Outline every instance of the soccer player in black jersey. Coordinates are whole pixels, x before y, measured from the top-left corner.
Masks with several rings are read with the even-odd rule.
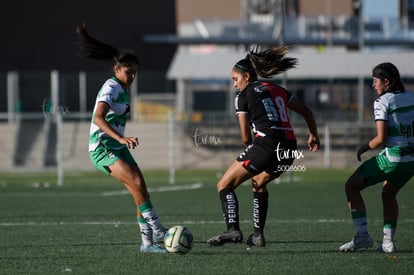
[[[210,238],[207,243],[213,246],[220,246],[226,243],[235,243],[243,241],[243,235],[239,226],[238,202],[235,190],[245,180],[252,178],[253,204],[253,232],[247,240],[247,246],[265,247],[264,229],[268,206],[268,192],[266,188],[266,184],[278,177],[293,163],[296,149],[296,139],[289,121],[288,109],[295,111],[305,119],[310,133],[307,144],[310,150],[316,152],[320,145],[315,119],[310,109],[293,96],[285,89],[273,83],[258,80],[258,76],[266,79],[297,66],[297,58],[286,57],[287,51],[286,45],[263,50],[257,48],[250,50],[246,57],[235,64],[232,70],[231,74],[234,85],[238,92],[235,98],[235,107],[240,127],[242,143],[247,147],[230,166],[219,181],[217,187],[227,228],[226,232]]]

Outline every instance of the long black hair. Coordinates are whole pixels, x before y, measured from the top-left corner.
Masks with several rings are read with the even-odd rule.
[[[395,65],[391,63],[387,62],[379,64],[373,68],[372,75],[373,77],[381,79],[381,80],[388,79],[389,83],[389,85],[386,90],[388,92],[400,91],[404,91],[406,89],[405,88],[401,80],[399,71]]]
[[[234,65],[233,69],[240,72],[247,72],[251,75],[251,80],[253,81],[257,80],[257,76],[260,76],[264,78],[270,78],[276,75],[288,70],[288,69],[295,68],[298,63],[297,58],[288,57],[284,56],[288,53],[288,46],[280,46],[267,49],[263,50],[262,51],[260,47],[256,46],[248,52],[245,58],[239,61]]]
[[[80,46],[80,56],[91,59],[101,61],[112,61],[112,65],[123,66],[129,66],[134,63],[138,65],[139,61],[136,55],[133,51],[129,49],[125,49],[119,50],[112,46],[102,42],[98,40],[91,36],[88,32],[85,24],[81,25],[82,26],[77,26],[76,31],[79,39],[78,43]]]

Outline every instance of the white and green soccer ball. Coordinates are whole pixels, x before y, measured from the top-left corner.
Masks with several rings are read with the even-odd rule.
[[[166,234],[167,234],[164,240],[164,244],[167,251],[171,253],[181,254],[185,254],[189,252],[192,248],[193,244],[193,236],[191,232],[187,227],[179,225],[176,225],[169,228]]]

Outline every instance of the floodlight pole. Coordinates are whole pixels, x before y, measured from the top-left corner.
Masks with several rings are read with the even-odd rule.
[[[358,15],[357,13],[358,19],[358,49],[360,52],[364,51],[364,28],[363,7],[363,0],[358,0],[360,1],[355,1],[356,7],[358,11]],[[364,117],[364,79],[361,75],[358,79],[358,122],[362,124]]]
[[[331,51],[333,46],[333,19],[332,4],[332,0],[327,0],[327,4],[328,22],[328,37],[326,37],[327,41],[326,40],[328,52],[329,51]]]
[[[280,14],[277,14],[276,9],[274,9],[274,21],[276,17],[277,18],[280,18],[279,27],[279,31],[278,35],[279,45],[284,45],[285,41],[284,37],[285,11],[285,0],[279,0],[280,8],[279,10]]]
[[[51,87],[52,109],[54,114],[56,125],[56,152],[57,174],[57,186],[63,186],[64,179],[63,164],[63,158],[62,135],[62,129],[63,131],[62,122],[62,114],[59,109],[59,72],[55,70],[51,71]]]
[[[356,14],[358,21],[358,47],[359,51],[362,51],[364,47],[364,27],[363,8],[363,4],[364,0],[354,0],[354,3],[353,3]]]
[[[82,120],[86,117],[87,107],[87,76],[85,71],[81,71],[80,73],[79,71],[79,102],[80,116],[80,120]]]
[[[174,128],[175,118],[174,113],[175,112],[171,111],[168,114],[168,134],[169,162],[169,184],[175,184],[176,165],[175,164],[175,137],[174,132],[175,132]]]
[[[19,73],[16,71],[11,71],[7,73],[7,89],[8,111],[8,119],[9,125],[13,125],[12,130],[12,135],[13,145],[11,161],[12,166],[16,165],[17,151],[17,147],[18,145],[16,141],[18,140],[18,132],[16,124],[20,122],[15,120],[20,119],[20,115],[16,117],[16,113],[20,113],[20,108],[19,85]]]

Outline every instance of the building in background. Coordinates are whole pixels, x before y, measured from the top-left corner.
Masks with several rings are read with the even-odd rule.
[[[299,68],[288,72],[287,79],[278,76],[274,81],[283,82],[299,97],[312,107],[318,109],[322,119],[360,121],[370,119],[368,111],[374,95],[365,92],[370,90],[370,72],[372,67],[385,60],[396,62],[400,66],[403,77],[409,79],[413,78],[410,62],[414,45],[414,34],[411,29],[408,9],[411,1],[401,0],[388,1],[362,0],[233,0],[224,2],[217,0],[206,2],[194,0],[177,0],[177,33],[165,35],[149,34],[144,38],[148,43],[161,44],[175,44],[179,46],[167,75],[176,82],[177,103],[176,111],[186,113],[199,113],[218,112],[217,105],[210,104],[211,100],[231,102],[229,71],[232,65],[243,56],[248,48],[253,45],[269,46],[284,44],[291,46],[291,54],[299,57],[300,63]],[[220,107],[225,116],[232,111],[232,104],[225,104]],[[210,97],[210,101],[203,100],[198,98]],[[379,16],[378,10],[384,11],[384,15]],[[411,79],[406,86],[411,87]]]
[[[86,23],[91,33],[99,39],[120,48],[128,47],[136,51],[141,63],[138,89],[148,93],[160,93],[166,90],[165,74],[176,49],[176,45],[166,44],[151,45],[144,42],[142,37],[147,33],[175,33],[176,27],[175,1],[156,0],[147,2],[129,0],[111,1],[59,1],[45,0],[40,2],[36,1],[22,0],[24,1],[6,1],[1,5],[4,12],[0,18],[0,27],[2,38],[0,45],[0,50],[2,57],[0,64],[0,97],[7,99],[6,73],[10,71],[17,71],[20,75],[20,98],[19,107],[21,111],[31,112],[42,111],[39,107],[43,99],[47,96],[50,89],[50,78],[49,74],[51,70],[59,70],[62,80],[62,102],[74,112],[79,111],[78,75],[79,71],[85,71],[88,75],[87,80],[87,109],[92,110],[95,95],[106,77],[112,73],[109,67],[96,62],[79,58],[75,30],[77,25]],[[0,101],[0,114],[7,112],[7,100]]]
[[[90,166],[85,148],[89,121],[96,94],[103,82],[112,72],[107,66],[78,58],[75,31],[75,26],[83,22],[87,23],[93,35],[119,48],[129,47],[137,51],[141,64],[138,77],[131,89],[133,99],[131,131],[136,132],[145,146],[140,148],[137,158],[153,168],[166,168],[174,159],[179,167],[201,167],[208,158],[212,166],[228,163],[234,154],[227,150],[239,150],[239,136],[232,103],[234,89],[230,77],[230,69],[252,45],[270,46],[284,44],[291,46],[290,53],[301,61],[298,68],[276,77],[274,81],[284,86],[313,109],[320,125],[326,134],[323,141],[326,159],[322,161],[309,159],[310,163],[331,165],[331,157],[325,141],[330,137],[332,148],[344,152],[354,149],[371,129],[364,123],[372,119],[372,102],[375,96],[371,89],[371,68],[379,62],[390,61],[398,65],[407,88],[414,90],[413,18],[414,14],[413,0],[178,0],[174,1],[156,0],[149,2],[122,0],[115,4],[109,1],[93,2],[53,2],[46,0],[41,3],[29,2],[8,2],[3,6],[7,12],[0,19],[4,41],[0,46],[3,56],[0,66],[0,95],[6,99],[0,102],[0,127],[6,135],[0,136],[1,168],[34,166],[42,168],[56,166],[59,151],[69,169],[81,169]],[[58,130],[53,115],[45,117],[43,106],[48,106],[52,91],[58,90],[60,107],[65,111],[63,131]],[[194,138],[219,137],[216,143],[209,143],[195,149]],[[292,116],[298,138],[303,138],[306,129]],[[342,153],[336,160],[348,160]],[[58,134],[65,136],[58,143]],[[381,10],[387,14],[377,13]]]

